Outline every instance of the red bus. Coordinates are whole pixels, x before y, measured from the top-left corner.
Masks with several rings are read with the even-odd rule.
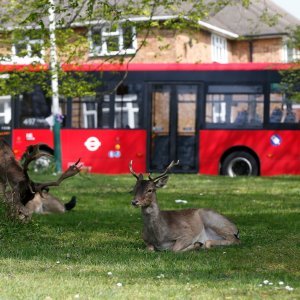
[[[61,132],[62,162],[64,170],[80,157],[85,167],[92,173],[115,174],[128,173],[128,162],[134,160],[134,168],[139,172],[157,172],[162,170],[173,160],[181,160],[174,172],[237,176],[260,175],[300,174],[300,105],[281,92],[280,87],[281,76],[279,71],[289,67],[283,64],[247,63],[245,64],[150,64],[106,65],[88,64],[79,66],[65,65],[65,72],[79,71],[92,73],[102,84],[95,96],[90,96],[74,99],[61,97],[60,102],[61,110],[64,117]],[[46,98],[39,87],[34,92],[16,97],[0,96],[0,135],[4,136],[11,144],[17,157],[20,158],[28,144],[44,142],[53,147],[53,133],[46,120],[50,113],[51,99]],[[11,71],[8,66],[1,66],[2,73]],[[108,92],[113,90],[119,82],[123,82],[114,93]]]

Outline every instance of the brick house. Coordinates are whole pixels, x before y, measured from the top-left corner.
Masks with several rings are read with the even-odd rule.
[[[137,50],[145,38],[145,30],[138,30],[140,24],[148,20],[144,17],[130,17],[130,26],[126,22],[116,25],[106,24],[96,19],[89,22],[76,20],[71,27],[85,39],[81,46],[85,53],[80,59],[80,63],[96,63],[107,61],[108,57],[118,59],[121,55],[124,60],[128,60],[132,63],[227,63],[270,62],[289,62],[299,57],[299,52],[294,49],[289,49],[286,42],[291,30],[300,24],[299,20],[286,12],[270,0],[265,1],[254,1],[247,9],[238,4],[233,6],[229,5],[218,11],[207,18],[198,22],[198,27],[191,30],[180,30],[168,29],[161,26],[148,32],[145,46],[138,51]],[[36,37],[25,36],[22,40],[17,42],[10,47],[0,45],[0,53],[11,57],[5,63],[27,64],[33,61],[46,62],[45,54],[49,52],[45,48],[43,40]],[[167,20],[177,20],[178,12],[157,9],[154,13],[152,19],[161,25]],[[183,2],[181,12],[189,11]],[[78,59],[72,62],[78,63]]]
[[[240,5],[234,6],[227,6],[214,15],[205,20],[199,22],[199,30],[188,31],[182,31],[168,30],[164,29],[151,31],[147,39],[147,45],[139,51],[132,61],[136,63],[144,62],[155,63],[169,63],[173,62],[184,63],[211,63],[215,62],[222,63],[275,62],[289,62],[299,58],[299,51],[289,48],[286,42],[291,30],[300,24],[299,20],[286,12],[269,0],[267,1],[254,1],[248,9],[244,8]],[[167,19],[176,18],[176,15],[168,14],[161,15],[157,14],[154,19],[162,22]],[[97,55],[91,54],[88,60],[96,62],[101,60],[101,55]],[[145,37],[137,32],[136,37],[136,46]],[[267,11],[268,18],[273,19],[263,21],[263,11]],[[91,41],[90,53],[93,53],[93,41]],[[157,36],[162,37],[158,42]],[[93,37],[92,30],[90,36]]]

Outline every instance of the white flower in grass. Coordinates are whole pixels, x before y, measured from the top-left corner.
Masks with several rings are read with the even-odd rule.
[[[119,282],[116,284],[118,287],[122,287],[123,285],[123,284]]]
[[[283,281],[279,281],[278,284],[280,285],[284,285],[284,282]]]
[[[60,264],[60,261],[56,261],[56,264]]]
[[[257,286],[261,287],[264,285],[260,284]]]
[[[108,276],[112,276],[114,274],[112,272],[108,272],[107,274]]]
[[[80,297],[79,293],[78,295],[77,293],[74,297],[74,299],[79,299]]]
[[[263,283],[264,284],[268,284],[270,282],[268,280],[264,280]]]
[[[174,203],[181,203],[186,204],[189,202],[186,200],[178,199],[174,201],[176,202]]]
[[[163,275],[165,274],[161,274],[157,276],[158,279],[166,277]]]
[[[285,289],[289,291],[293,291],[295,289],[289,286],[286,286]]]
[[[271,282],[267,283],[270,285],[273,285],[273,283]]]

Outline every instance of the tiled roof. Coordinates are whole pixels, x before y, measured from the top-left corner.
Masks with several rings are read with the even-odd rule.
[[[241,36],[275,35],[289,33],[292,28],[300,24],[300,20],[290,14],[270,0],[253,0],[248,9],[239,4],[232,6],[226,6],[216,14],[205,21],[210,24],[235,33]]]
[[[247,8],[243,7],[240,0],[231,0],[236,5],[229,5],[222,7],[218,7],[218,9],[208,17],[200,19],[206,28],[210,31],[212,27],[235,34],[239,36],[253,36],[286,34],[290,32],[291,28],[300,25],[300,21],[270,0],[252,0],[251,5]],[[167,9],[164,7],[157,7],[153,12],[153,16],[157,18],[175,17],[181,15],[190,16],[192,11],[195,11],[192,4],[183,0],[179,6],[174,6],[170,5]],[[86,20],[85,9],[80,7],[72,8],[67,5],[72,2],[65,0],[66,10],[58,15],[57,18],[64,18],[65,22],[69,22],[71,20],[77,24],[82,24],[83,20]],[[111,4],[118,8],[121,16],[125,18],[132,17],[138,18],[143,16],[123,16],[122,12],[122,8],[129,3],[135,2],[137,7],[144,1],[140,0],[110,0]],[[103,11],[95,9],[95,13],[94,18],[89,20],[99,21],[103,19]],[[0,24],[3,27],[14,27],[14,18],[12,18],[5,24]],[[43,19],[45,26],[48,26],[48,20],[46,15]],[[209,0],[204,0],[205,3],[214,3],[217,1]],[[271,21],[274,19],[277,21],[275,22],[266,22],[266,20]],[[196,6],[199,2],[195,0],[194,3]],[[0,10],[0,18],[3,11]],[[206,23],[211,26],[205,26]],[[8,0],[1,0],[5,2]]]

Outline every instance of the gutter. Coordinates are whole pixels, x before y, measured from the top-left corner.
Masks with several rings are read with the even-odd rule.
[[[280,32],[278,33],[261,34],[257,35],[245,35],[242,37],[246,40],[249,39],[259,39],[272,38],[277,37],[288,36],[288,33],[284,32]]]
[[[198,21],[198,24],[212,31],[220,34],[226,37],[232,38],[236,39],[239,38],[239,35],[235,33],[231,32],[216,26],[210,24],[203,21]]]

